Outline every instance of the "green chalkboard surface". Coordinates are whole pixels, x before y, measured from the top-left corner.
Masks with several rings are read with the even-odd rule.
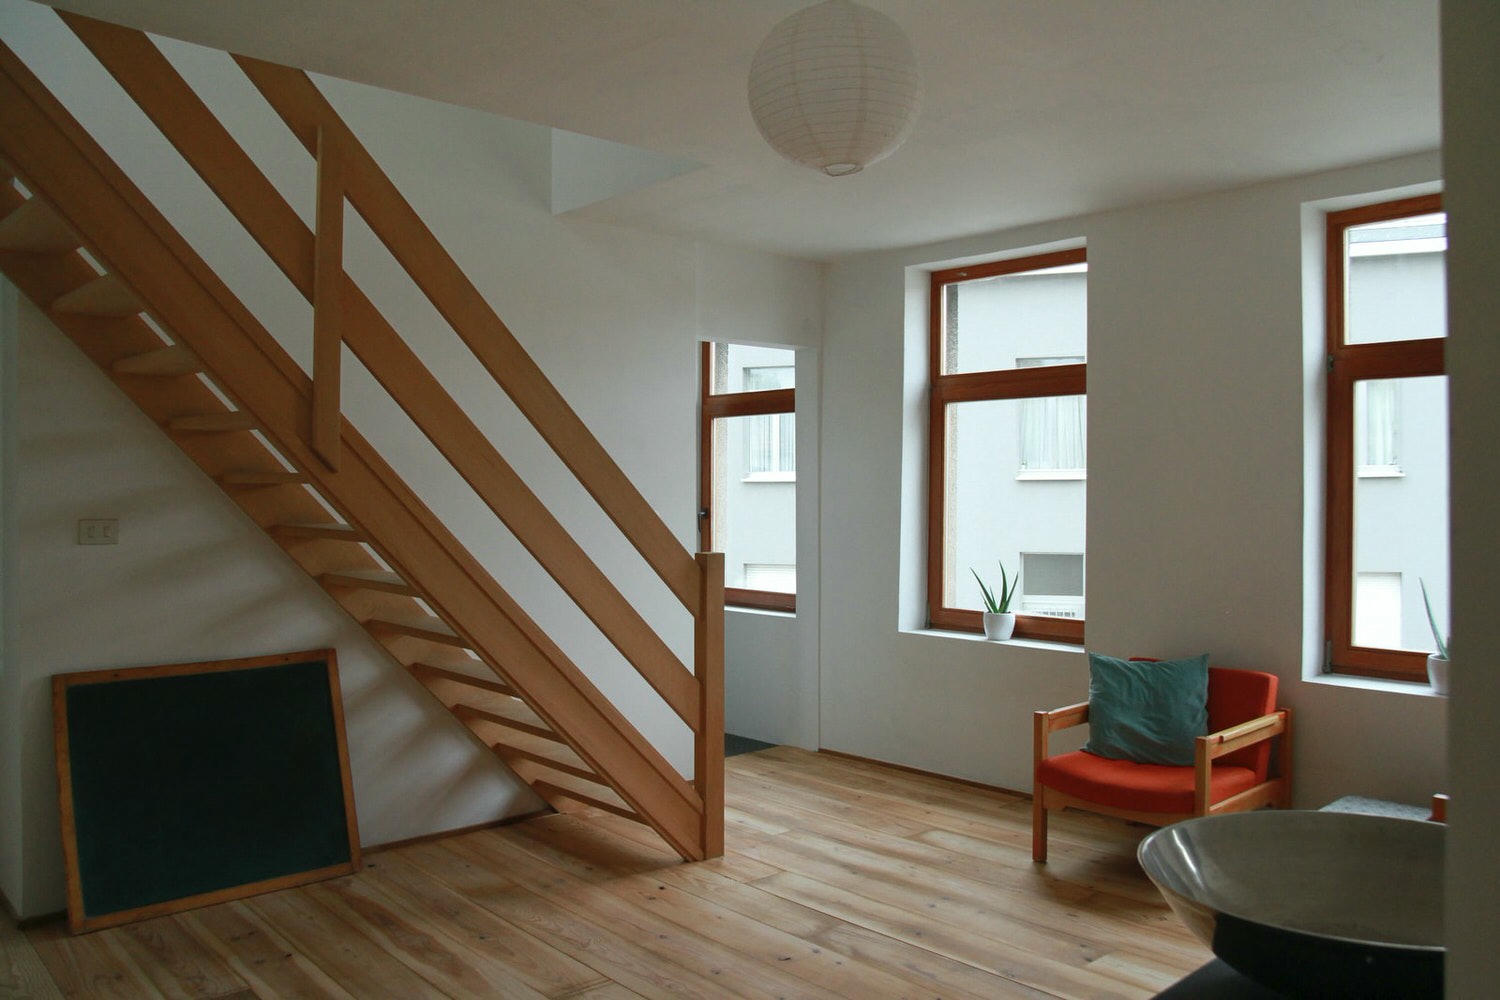
[[[359,851],[334,651],[330,649],[249,659],[55,675],[54,716],[71,927],[90,930],[351,872],[359,866]]]

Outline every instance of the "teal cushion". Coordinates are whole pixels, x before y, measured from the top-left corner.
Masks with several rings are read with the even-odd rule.
[[[1089,725],[1090,735],[1084,749],[1099,756],[1152,764],[1193,765],[1195,738],[1207,732],[1208,654],[1180,660],[1134,661],[1090,653]]]

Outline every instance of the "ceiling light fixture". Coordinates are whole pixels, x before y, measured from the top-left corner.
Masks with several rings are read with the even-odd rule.
[[[752,61],[748,84],[750,111],[764,139],[784,157],[832,176],[850,175],[894,152],[908,137],[921,103],[921,81],[910,42],[890,17],[850,0],[826,0],[782,19],[761,44]]]

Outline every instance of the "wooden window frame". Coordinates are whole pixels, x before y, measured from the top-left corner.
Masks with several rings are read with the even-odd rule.
[[[713,542],[713,421],[720,418],[795,413],[795,389],[784,389],[716,394],[712,392],[712,359],[713,342],[702,343],[700,363],[699,488],[699,527],[700,547],[707,551]],[[724,591],[726,605],[794,613],[796,609],[796,594],[726,587]]]
[[[1426,680],[1426,653],[1355,646],[1353,642],[1354,542],[1354,386],[1359,380],[1446,375],[1445,337],[1366,344],[1345,344],[1346,272],[1345,234],[1352,226],[1444,211],[1440,193],[1379,203],[1327,214],[1325,240],[1327,388],[1325,425],[1327,441],[1325,545],[1325,634],[1328,670],[1335,673],[1405,680]]]
[[[1077,395],[1086,396],[1086,363],[1082,364],[943,374],[943,288],[958,282],[1084,263],[1088,260],[1083,247],[982,264],[935,271],[930,276],[929,307],[929,361],[930,383],[928,495],[928,563],[927,586],[929,627],[982,633],[982,611],[943,607],[946,470],[946,407],[953,403],[992,400]],[[1085,620],[1017,614],[1014,637],[1083,644]]]

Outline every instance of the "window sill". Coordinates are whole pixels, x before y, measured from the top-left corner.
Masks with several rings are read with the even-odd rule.
[[[901,634],[918,636],[960,640],[1002,646],[1009,646],[1052,651],[1083,654],[1084,649],[1083,645],[1050,640],[1019,638],[997,641],[987,639],[980,633],[925,628],[927,629],[902,629]]]
[[[1364,479],[1397,478],[1405,478],[1405,472],[1398,466],[1360,466],[1356,471],[1357,478]]]
[[[796,472],[757,472],[748,474],[741,480],[745,483],[796,483]]]
[[[1086,480],[1087,476],[1086,470],[1078,469],[1041,469],[1035,470],[1021,469],[1015,476],[1016,481],[1081,481]]]
[[[1303,678],[1304,682],[1337,688],[1356,689],[1383,693],[1441,699],[1447,696],[1435,693],[1429,684],[1419,681],[1407,681],[1342,674],[1325,673]]]

